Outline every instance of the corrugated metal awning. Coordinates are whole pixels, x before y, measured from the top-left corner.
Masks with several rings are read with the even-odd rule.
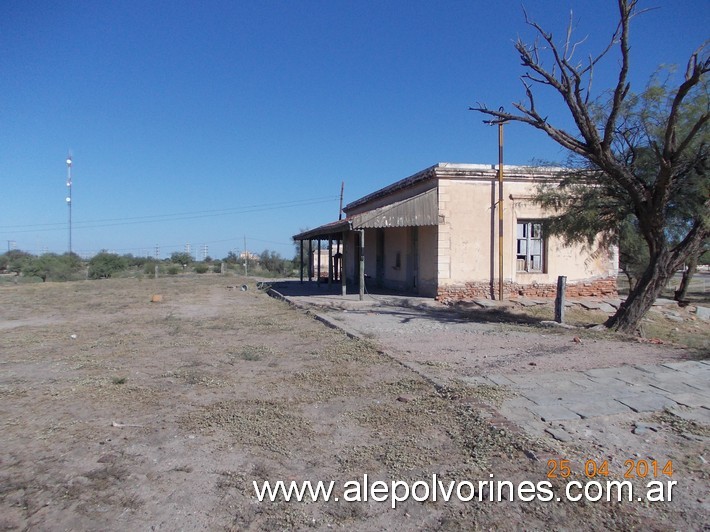
[[[293,236],[293,240],[305,240],[328,239],[337,239],[341,237],[343,232],[346,232],[350,230],[350,218],[329,223],[303,232]]]
[[[377,208],[350,216],[346,219],[333,222],[303,232],[293,236],[294,240],[337,239],[342,237],[342,233],[355,229],[386,228],[421,226],[432,226],[438,224],[438,202],[437,189],[433,188],[425,192],[412,197]]]
[[[433,188],[425,192],[409,198],[365,212],[351,216],[353,229],[374,228],[385,228],[438,225],[438,212],[437,189]]]

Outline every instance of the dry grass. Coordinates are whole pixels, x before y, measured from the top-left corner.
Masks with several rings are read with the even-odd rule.
[[[478,409],[453,390],[439,391],[416,374],[382,355],[371,341],[354,341],[256,290],[236,291],[227,288],[242,281],[213,275],[0,286],[0,392],[4,410],[0,428],[0,529],[140,529],[149,527],[239,530],[329,528],[372,530],[515,528],[523,523],[532,530],[563,522],[566,528],[583,528],[589,523],[609,525],[607,508],[591,505],[565,506],[563,515],[556,505],[510,503],[502,513],[500,505],[405,503],[395,513],[381,503],[255,503],[251,483],[255,480],[351,480],[367,474],[378,479],[426,479],[435,471],[442,479],[471,480],[486,478],[489,471],[504,479],[543,479],[545,465],[531,460],[529,450],[541,455],[551,450],[514,434],[494,430]],[[671,509],[640,514],[622,507],[614,516],[621,528],[678,526],[693,517]],[[495,401],[492,388],[469,393]],[[152,294],[162,294],[163,303],[150,303]]]

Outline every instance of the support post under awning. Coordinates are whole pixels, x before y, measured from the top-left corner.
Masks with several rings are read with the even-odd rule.
[[[346,283],[346,272],[345,267],[346,261],[345,263],[346,255],[345,250],[346,246],[345,239],[345,233],[342,233],[342,242],[341,253],[340,268],[341,284],[342,296],[346,296],[347,292]]]
[[[360,229],[359,232],[360,253],[359,262],[359,299],[361,302],[364,298],[365,281],[364,264],[365,259],[364,238],[365,229]]]
[[[328,243],[328,284],[329,288],[332,284],[333,276],[333,263],[332,242],[332,238],[329,238]]]
[[[300,240],[300,282],[303,283],[304,277],[303,271],[304,265],[304,247],[303,240]]]

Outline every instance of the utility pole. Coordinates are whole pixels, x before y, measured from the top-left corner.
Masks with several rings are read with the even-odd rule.
[[[68,206],[68,251],[70,255],[72,252],[72,185],[71,169],[72,167],[72,158],[70,154],[66,159],[67,171],[67,180],[66,184],[68,189],[68,194],[66,198],[66,202]]]
[[[339,208],[339,220],[343,219],[342,218],[343,210],[343,205],[344,185],[344,181],[341,181],[340,201]]]
[[[504,181],[503,174],[503,125],[507,121],[501,118],[496,120],[488,120],[484,121],[485,124],[498,126],[498,183],[498,200],[497,204],[498,210],[498,233],[499,237],[498,252],[498,299],[502,300],[504,295],[503,292],[503,279],[504,271],[503,267],[504,247],[504,202],[503,185]],[[503,107],[500,107],[499,111],[503,112]]]
[[[504,236],[504,229],[503,210],[504,206],[503,183],[503,126],[507,120],[504,119],[497,119],[493,120],[483,120],[485,124],[498,126],[499,163],[498,166],[498,206],[499,234],[498,273],[499,279],[498,296],[499,300],[503,300],[503,277],[504,273],[503,266]],[[504,108],[500,106],[499,111],[504,113]],[[477,110],[474,108],[469,108],[469,110]],[[493,284],[493,280],[490,282]]]
[[[499,300],[503,300],[503,277],[504,233],[504,216],[503,173],[503,129],[504,121],[499,119],[498,123],[499,159],[499,167],[498,171],[499,191],[498,207],[499,217]]]
[[[248,276],[248,258],[249,254],[247,248],[246,240],[246,236],[244,234],[244,260],[245,276]]]

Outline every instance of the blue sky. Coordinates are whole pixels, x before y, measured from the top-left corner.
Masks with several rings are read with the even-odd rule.
[[[162,258],[188,244],[199,259],[206,244],[211,257],[220,258],[245,246],[257,252],[267,248],[291,257],[293,233],[337,219],[340,182],[345,181],[345,204],[437,162],[497,163],[497,133],[468,107],[479,102],[509,108],[524,95],[519,80],[522,68],[512,46],[516,36],[530,37],[519,2],[445,1],[144,1],[3,1],[0,6],[0,243],[35,252],[68,250],[65,156],[73,154],[72,250],[86,256],[103,249],[151,256],[158,244]],[[684,66],[689,56],[708,36],[710,10],[706,0],[647,0],[641,7],[655,8],[635,19],[632,29],[632,88],[640,91],[660,63]],[[527,0],[528,15],[561,38],[571,11],[585,55],[600,50],[616,26],[616,1]],[[505,133],[505,164],[526,164],[533,160],[564,161],[565,153],[539,133],[519,124],[510,124]],[[601,66],[594,80],[597,90],[609,86],[617,54]],[[540,96],[540,103],[553,118],[566,121],[557,100]]]

